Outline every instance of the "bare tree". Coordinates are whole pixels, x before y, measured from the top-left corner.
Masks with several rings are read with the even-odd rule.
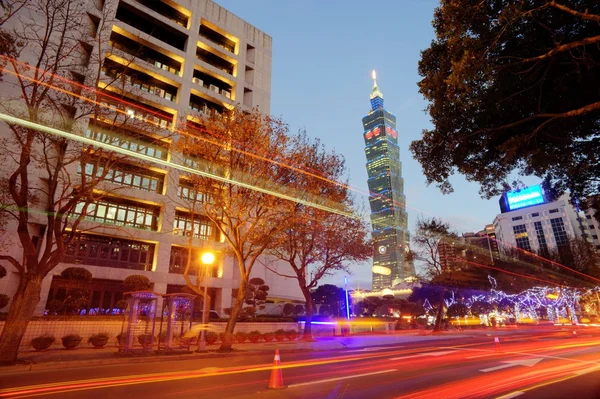
[[[14,54],[6,53],[0,54],[6,62],[0,110],[14,118],[4,128],[0,151],[8,178],[2,182],[8,189],[0,211],[7,245],[1,249],[0,260],[9,264],[18,272],[19,280],[0,339],[0,363],[14,363],[29,320],[40,300],[42,280],[65,258],[66,250],[81,230],[93,227],[85,220],[91,205],[117,188],[105,182],[124,170],[114,171],[115,165],[122,165],[125,158],[99,146],[85,145],[50,133],[48,128],[83,136],[91,114],[99,125],[95,128],[111,140],[104,140],[104,144],[115,145],[113,132],[132,124],[148,129],[149,125],[133,115],[140,113],[137,109],[129,114],[115,105],[109,106],[106,99],[118,104],[126,82],[116,76],[112,79],[100,73],[104,59],[91,57],[91,35],[103,35],[108,29],[91,32],[86,24],[90,3],[80,0],[31,0],[11,19],[18,18],[11,32],[18,47]],[[24,255],[20,258],[13,248],[19,248]],[[106,38],[95,37],[99,42],[107,43]]]

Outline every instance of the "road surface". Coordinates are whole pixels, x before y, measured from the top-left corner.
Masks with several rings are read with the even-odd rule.
[[[494,335],[461,339],[445,339],[394,346],[374,347],[322,352],[281,353],[283,381],[287,388],[279,390],[266,389],[272,371],[273,355],[238,356],[189,361],[167,361],[159,363],[132,364],[60,370],[32,371],[0,376],[0,398],[44,397],[50,399],[167,398],[345,398],[505,398],[599,398],[600,391],[600,332],[582,331],[575,337],[569,330],[549,333],[518,333],[499,337],[500,343],[496,344]]]

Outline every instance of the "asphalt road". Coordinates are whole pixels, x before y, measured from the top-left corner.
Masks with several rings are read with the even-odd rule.
[[[170,361],[158,363],[120,365],[60,370],[32,371],[0,376],[0,398],[46,397],[51,398],[145,398],[344,398],[513,398],[600,398],[600,333],[581,333],[576,337],[568,332],[542,333],[517,333],[501,337],[497,348],[493,336],[476,338],[429,341],[396,346],[364,348],[323,352],[281,353],[283,381],[287,387],[280,390],[266,390],[272,370],[273,356],[227,356],[199,361]]]

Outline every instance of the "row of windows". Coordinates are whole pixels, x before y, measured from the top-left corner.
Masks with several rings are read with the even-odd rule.
[[[544,213],[537,212],[533,212],[535,213],[531,213],[530,216],[531,218],[538,217],[542,214]],[[514,221],[523,220],[523,216],[514,216],[516,217],[512,217],[512,221]],[[552,214],[560,212],[559,211],[559,209],[552,209],[548,211],[548,214]]]
[[[106,223],[118,225],[152,230],[156,231],[158,227],[158,218],[160,210],[158,207],[146,207],[130,203],[112,203],[105,201],[99,201],[96,203],[89,204],[85,214],[85,218],[91,220],[102,223]],[[74,214],[82,214],[85,204],[81,202],[76,205]]]
[[[88,234],[79,234],[68,245],[66,249],[65,262],[68,263],[139,270],[151,271],[154,259],[155,244],[141,242],[132,240]],[[184,247],[172,246],[169,267],[169,273],[183,274],[188,260],[188,249]],[[192,250],[192,261],[189,274],[195,275],[197,271],[203,271],[211,277],[219,277],[219,267],[215,264],[207,270],[200,260],[200,249],[196,248]]]
[[[545,236],[541,222],[537,221],[534,225],[535,225],[536,235],[537,233],[538,244],[541,251],[547,252],[548,248]]]
[[[208,194],[200,192],[191,187],[184,185],[179,184],[178,189],[178,197],[188,200],[193,201],[201,202],[202,203],[207,202],[211,202]]]
[[[554,218],[550,220],[555,240],[557,246],[568,244],[568,237],[563,220],[562,218]],[[525,224],[513,225],[513,233],[516,241],[517,247],[530,251],[531,248],[526,226]],[[534,226],[540,250],[548,250],[547,241],[543,229],[542,222],[538,221],[534,223]]]
[[[164,179],[164,175],[147,170],[126,165],[114,165],[105,175],[104,180],[127,186],[134,187],[142,190],[161,193],[163,188]],[[101,177],[104,172],[104,167],[88,163],[85,167],[85,172],[87,176],[92,176],[94,172],[96,168],[96,176]],[[81,173],[80,169],[77,173]]]
[[[87,234],[82,234],[77,236],[74,240],[70,242],[66,249],[65,262],[70,263],[91,265],[129,269],[151,271],[154,257],[155,245],[131,240]]]
[[[101,69],[102,74],[116,79],[119,78],[129,82],[133,87],[152,94],[156,95],[169,101],[176,101],[176,97],[177,89],[173,87],[166,89],[155,83],[146,82],[137,77],[127,74],[130,73],[134,73],[129,68],[121,67],[117,68],[117,67],[106,66]],[[126,68],[126,72],[122,71]]]
[[[120,103],[116,103],[112,101],[100,101],[100,105],[105,109],[109,109],[115,111],[121,111],[130,118],[134,118],[140,121],[144,121],[166,129],[170,129],[172,125],[172,117],[161,115],[155,112],[140,108],[127,107]],[[142,106],[147,108],[148,106],[144,104],[139,104]]]
[[[193,234],[193,238],[199,238],[205,240],[215,240],[217,231],[212,222],[199,215],[195,215],[193,225],[190,214],[178,211],[176,214],[173,226],[173,233],[176,235],[185,236],[189,236]]]
[[[154,158],[166,160],[168,155],[168,146],[165,144],[160,144],[157,142],[152,143],[139,138],[137,139],[133,137],[120,135],[120,134],[116,132],[96,131],[88,128],[85,134],[85,137],[100,142],[132,151],[141,154],[149,156]]]
[[[568,243],[568,238],[562,218],[555,218],[551,220],[551,224],[552,228],[555,238],[557,246],[563,245]]]

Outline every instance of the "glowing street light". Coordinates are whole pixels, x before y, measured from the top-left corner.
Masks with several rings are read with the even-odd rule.
[[[206,351],[206,344],[205,340],[206,326],[208,322],[209,305],[208,294],[208,285],[209,269],[215,261],[215,255],[211,252],[203,252],[200,258],[206,272],[204,283],[204,296],[203,301],[202,322],[201,320],[202,325],[198,349],[197,351],[200,352]]]

